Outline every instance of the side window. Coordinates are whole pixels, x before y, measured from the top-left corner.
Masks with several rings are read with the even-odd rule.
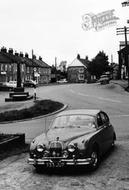
[[[98,127],[102,126],[103,124],[103,123],[100,113],[97,115],[97,121]]]
[[[103,124],[104,124],[109,122],[109,119],[106,113],[102,112],[100,113],[102,120]]]

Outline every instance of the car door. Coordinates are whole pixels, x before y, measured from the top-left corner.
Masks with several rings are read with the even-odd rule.
[[[106,149],[107,149],[111,146],[113,138],[114,133],[113,135],[113,129],[108,116],[105,112],[101,112],[100,114],[103,122],[104,129],[104,133],[106,133],[105,137]]]
[[[106,137],[107,135],[104,123],[102,117],[101,112],[97,114],[97,128],[98,132],[97,136],[97,140],[99,143],[100,149],[102,154],[106,152],[107,146],[107,142],[105,141],[107,141]]]

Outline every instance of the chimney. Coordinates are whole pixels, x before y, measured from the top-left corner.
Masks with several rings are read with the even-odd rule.
[[[36,59],[36,55],[33,55],[33,59]]]
[[[87,57],[86,55],[85,60],[88,60],[88,56]]]
[[[1,52],[6,53],[7,53],[7,49],[4,47],[2,47],[1,50]]]
[[[13,49],[11,48],[9,48],[8,53],[13,54]]]
[[[80,54],[77,54],[77,59],[80,59]]]
[[[39,55],[39,60],[42,61],[42,57],[40,56]]]
[[[19,52],[18,54],[15,50],[15,56],[19,56]]]
[[[23,57],[23,52],[20,52],[20,57]]]
[[[25,53],[25,57],[28,58],[29,58],[29,57],[28,53]]]

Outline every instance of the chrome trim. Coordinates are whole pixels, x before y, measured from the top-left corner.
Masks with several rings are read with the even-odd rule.
[[[52,163],[54,166],[54,160],[57,161],[59,159],[58,163],[64,163],[66,165],[88,165],[92,163],[92,159],[91,158],[81,159],[66,159],[59,157],[57,157],[53,159],[53,157],[48,157],[50,158],[38,159],[28,158],[28,163],[31,165],[45,165],[47,166],[46,162],[47,163]]]

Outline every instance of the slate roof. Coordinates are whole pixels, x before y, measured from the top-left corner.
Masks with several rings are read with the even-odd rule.
[[[48,64],[41,60],[33,59],[33,61],[36,65],[37,63],[37,66],[45,68],[50,68],[50,66]]]
[[[118,51],[118,53],[125,53],[129,54],[129,45],[127,45],[127,46]]]
[[[12,63],[12,61],[6,56],[2,53],[0,51],[0,63]]]
[[[80,58],[80,57],[79,53],[77,56],[68,67],[77,67],[84,66],[86,69],[87,67],[89,63],[89,62],[88,58],[84,59]]]
[[[68,67],[81,67],[79,66],[83,67],[81,66],[86,67],[83,63],[81,63],[83,62],[78,59],[76,57],[73,61]]]
[[[1,49],[0,54],[0,63],[23,63],[30,67],[39,67],[46,68],[50,68],[50,66],[46,63],[44,61],[30,58],[25,56],[24,58],[24,56],[20,56],[17,52],[17,54],[13,54],[13,52],[11,53],[7,52],[6,49],[1,50],[3,49]]]

